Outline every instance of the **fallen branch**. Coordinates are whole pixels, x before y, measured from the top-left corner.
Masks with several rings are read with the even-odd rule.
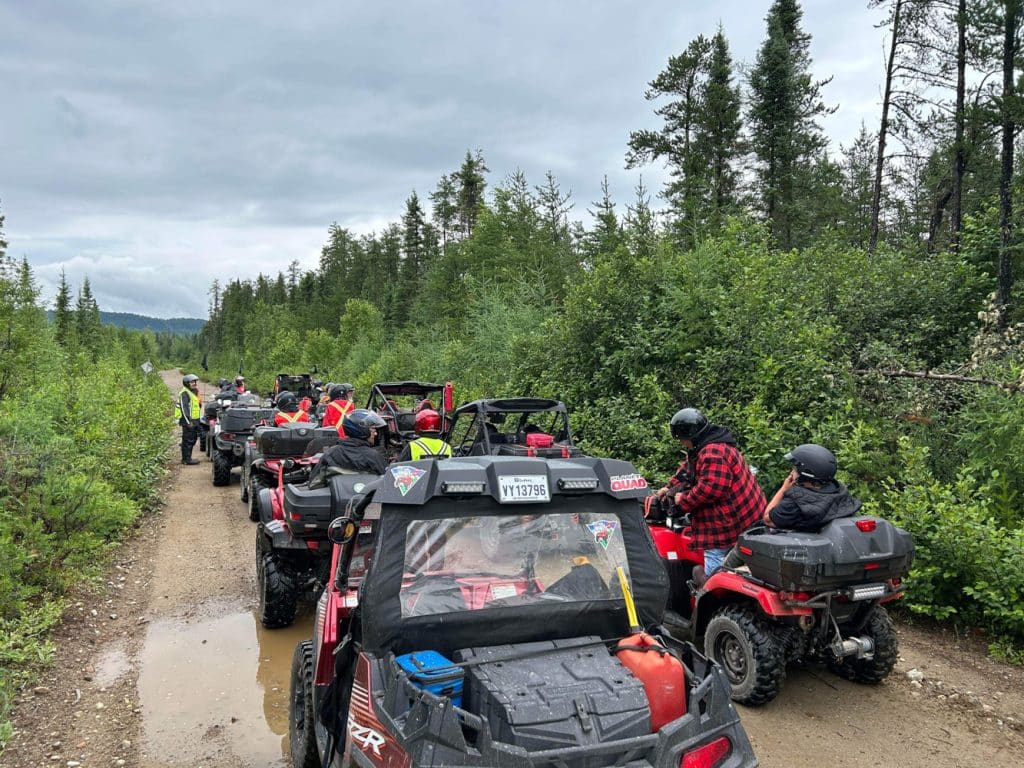
[[[958,374],[949,374],[935,373],[927,370],[923,371],[912,371],[901,369],[855,369],[851,372],[856,375],[865,376],[878,375],[889,378],[910,378],[949,382],[976,384],[996,387],[1011,393],[1020,392],[1021,384],[1017,382],[1010,383],[986,378],[966,376]]]

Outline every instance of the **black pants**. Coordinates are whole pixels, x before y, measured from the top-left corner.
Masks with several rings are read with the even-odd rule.
[[[188,460],[192,458],[192,452],[199,436],[199,424],[194,424],[190,425],[180,422],[182,430],[181,449],[181,456],[182,460]]]

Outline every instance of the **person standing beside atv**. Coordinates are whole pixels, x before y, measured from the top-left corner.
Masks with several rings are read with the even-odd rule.
[[[406,444],[398,458],[398,462],[413,461],[425,458],[444,458],[451,457],[452,453],[451,446],[440,438],[442,422],[440,415],[436,410],[426,408],[418,411],[415,417],[414,427],[417,437]]]
[[[803,444],[783,456],[792,464],[793,469],[768,504],[763,515],[763,522],[770,527],[805,532],[817,532],[827,523],[834,519],[851,516],[858,512],[862,505],[861,501],[852,496],[844,485],[835,480],[837,465],[836,457],[827,449],[817,444]]]
[[[186,374],[182,380],[182,387],[175,405],[175,414],[182,430],[181,447],[181,463],[185,465],[196,465],[201,462],[192,458],[192,452],[199,436],[202,411],[201,402],[198,392],[199,377],[193,374]]]
[[[278,410],[274,418],[274,423],[276,427],[288,423],[308,422],[309,418],[307,412],[299,408],[299,402],[297,396],[293,393],[288,391],[284,391],[278,394],[276,401],[276,406]]]
[[[347,414],[341,425],[345,429],[346,438],[324,452],[310,476],[309,486],[313,487],[325,481],[327,476],[333,471],[347,472],[363,474],[383,474],[386,470],[387,464],[381,452],[373,445],[377,436],[377,430],[385,425],[385,421],[377,414],[367,409],[356,409]]]
[[[234,385],[234,391],[238,394],[245,394],[246,392],[245,383],[244,385],[245,379],[243,375],[239,375],[235,377],[233,387]]]
[[[766,506],[766,499],[728,429],[710,423],[705,415],[695,408],[684,408],[674,415],[670,423],[671,434],[686,450],[686,457],[675,474],[656,494],[661,498],[671,493],[681,514],[689,514],[695,545],[705,551],[703,575],[695,568],[695,580],[701,582],[721,565],[742,532],[761,519]]]
[[[327,405],[321,425],[325,427],[336,426],[341,436],[346,437],[340,426],[343,420],[354,408],[355,387],[350,383],[332,384],[328,390],[329,403]]]

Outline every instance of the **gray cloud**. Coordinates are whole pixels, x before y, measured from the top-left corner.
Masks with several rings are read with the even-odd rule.
[[[549,168],[575,199],[574,215],[583,217],[606,173],[617,201],[627,202],[641,173],[622,169],[628,131],[658,124],[642,92],[666,61],[698,33],[712,34],[721,19],[737,60],[752,61],[763,34],[768,1],[726,0],[713,6],[696,1],[600,2],[312,2],[301,5],[242,2],[99,0],[62,1],[0,4],[0,193],[11,254],[29,257],[46,292],[51,294],[62,264],[75,284],[87,273],[103,309],[163,315],[204,315],[209,281],[279,271],[295,258],[312,267],[332,221],[367,233],[400,216],[404,200],[414,187],[424,199],[441,175],[457,167],[467,149],[483,149],[495,184],[519,167],[537,184]],[[863,118],[873,122],[881,67],[881,33],[871,26],[878,17],[844,0],[818,0],[803,5],[817,71],[836,75],[825,96],[841,108],[825,125],[835,144],[850,143]],[[656,192],[664,179],[660,167],[641,170],[648,189]]]

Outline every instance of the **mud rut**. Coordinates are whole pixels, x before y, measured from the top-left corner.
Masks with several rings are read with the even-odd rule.
[[[213,488],[208,460],[194,468],[172,463],[164,510],[144,520],[133,540],[124,547],[102,591],[76,597],[56,635],[58,650],[55,666],[34,689],[23,692],[13,718],[17,734],[0,760],[0,766],[138,766],[142,768],[257,768],[287,766],[287,696],[293,646],[311,633],[311,613],[302,614],[292,629],[263,631],[255,617],[254,527],[239,499],[238,469],[229,488]],[[766,708],[738,708],[762,766],[774,768],[828,765],[832,767],[985,768],[1024,765],[1024,670],[999,665],[943,636],[900,624],[901,661],[892,677],[879,687],[862,687],[839,679],[820,668],[792,669],[780,697]],[[173,393],[181,387],[179,372],[162,373]]]

